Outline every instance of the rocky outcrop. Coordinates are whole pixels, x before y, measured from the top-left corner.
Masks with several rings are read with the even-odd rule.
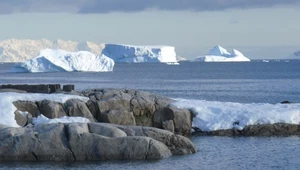
[[[193,134],[193,135],[200,136],[285,136],[300,135],[300,125],[298,124],[297,124],[296,124],[274,123],[276,124],[266,124],[250,125],[245,127],[241,130],[240,130],[233,128],[234,129],[220,130],[207,132],[199,130],[196,130]]]
[[[148,127],[126,126],[98,123],[79,124],[46,124],[34,126],[28,126],[24,128],[16,128],[0,125],[0,161],[11,160],[34,161],[59,161],[82,160],[110,160],[133,159],[159,159],[168,157],[172,155],[179,155],[195,153],[196,150],[193,144],[185,137],[163,130]]]
[[[165,129],[179,134],[188,135],[191,129],[192,116],[191,112],[185,109],[180,109],[169,105],[174,101],[166,97],[161,96],[142,91],[130,90],[102,89],[99,90],[94,90],[82,91],[83,95],[90,98],[89,107],[93,112],[99,122],[111,123],[125,125],[135,125],[142,126],[155,127]]]
[[[171,131],[177,134],[188,135],[190,134],[192,119],[192,115],[190,111],[185,109],[180,109],[170,105],[174,100],[165,97],[142,91],[118,89],[98,89],[94,90],[89,90],[79,93],[79,95],[84,95],[90,99],[85,103],[79,100],[69,100],[64,103],[59,103],[45,100],[36,102],[20,101],[14,102],[14,104],[19,111],[28,111],[33,117],[37,117],[40,113],[49,118],[58,118],[64,116],[79,116],[87,118],[92,122],[102,122],[123,125],[133,125],[155,127]],[[19,124],[20,126],[24,126],[24,124]]]

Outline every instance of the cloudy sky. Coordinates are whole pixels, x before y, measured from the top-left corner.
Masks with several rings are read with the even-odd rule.
[[[236,48],[252,59],[265,58],[283,58],[295,51],[300,49],[300,0],[295,0],[0,0],[0,40],[11,38],[39,39],[44,38],[52,40],[59,39],[78,41],[90,41],[100,43],[116,43],[140,45],[174,45],[178,54],[189,59],[207,53],[213,46],[218,44],[228,49]]]

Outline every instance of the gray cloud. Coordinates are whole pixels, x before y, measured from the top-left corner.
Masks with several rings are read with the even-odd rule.
[[[12,13],[17,12],[62,12],[95,13],[123,12],[133,12],[142,11],[148,9],[154,9],[174,11],[185,10],[200,11],[223,10],[235,8],[250,8],[271,7],[277,5],[300,5],[299,0],[0,0],[0,14]]]

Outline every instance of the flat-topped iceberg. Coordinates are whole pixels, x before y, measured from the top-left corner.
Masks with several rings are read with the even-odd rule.
[[[86,51],[73,52],[69,52],[59,49],[46,49],[41,51],[39,55],[23,63],[17,64],[8,72],[75,72],[79,71],[86,72],[102,72],[113,71],[114,61],[104,55],[94,55],[93,53]]]
[[[175,63],[177,62],[176,57],[175,47],[169,46],[135,46],[131,45],[111,44],[106,44],[104,50],[103,48],[102,54],[112,59],[116,62],[138,63],[149,62],[154,62]]]
[[[231,53],[230,53],[225,49],[222,47],[218,45],[211,49],[207,55],[198,57],[194,60],[196,61],[205,62],[249,62],[250,60],[249,58],[245,57],[242,53],[237,50],[233,49]]]

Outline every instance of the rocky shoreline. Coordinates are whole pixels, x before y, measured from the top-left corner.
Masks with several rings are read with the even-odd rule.
[[[247,126],[242,129],[235,128],[231,129],[205,132],[192,127],[193,115],[192,111],[175,107],[171,103],[175,101],[166,97],[142,91],[121,89],[93,89],[80,92],[73,91],[69,92],[58,90],[54,93],[61,93],[78,95],[86,97],[86,102],[79,99],[70,99],[65,102],[61,103],[49,100],[33,101],[19,100],[12,103],[16,107],[15,116],[15,120],[20,127],[11,127],[0,124],[0,161],[22,160],[23,161],[63,161],[86,160],[109,160],[132,159],[159,159],[168,157],[172,155],[182,155],[195,153],[196,149],[192,142],[186,137],[191,135],[198,136],[285,136],[300,135],[300,125],[279,123]],[[42,114],[49,119],[65,116],[76,117],[83,117],[88,119],[90,123],[61,123],[33,125],[33,119]],[[0,92],[5,92],[26,93],[26,91],[11,89],[0,89]],[[27,112],[26,116],[22,113]]]

